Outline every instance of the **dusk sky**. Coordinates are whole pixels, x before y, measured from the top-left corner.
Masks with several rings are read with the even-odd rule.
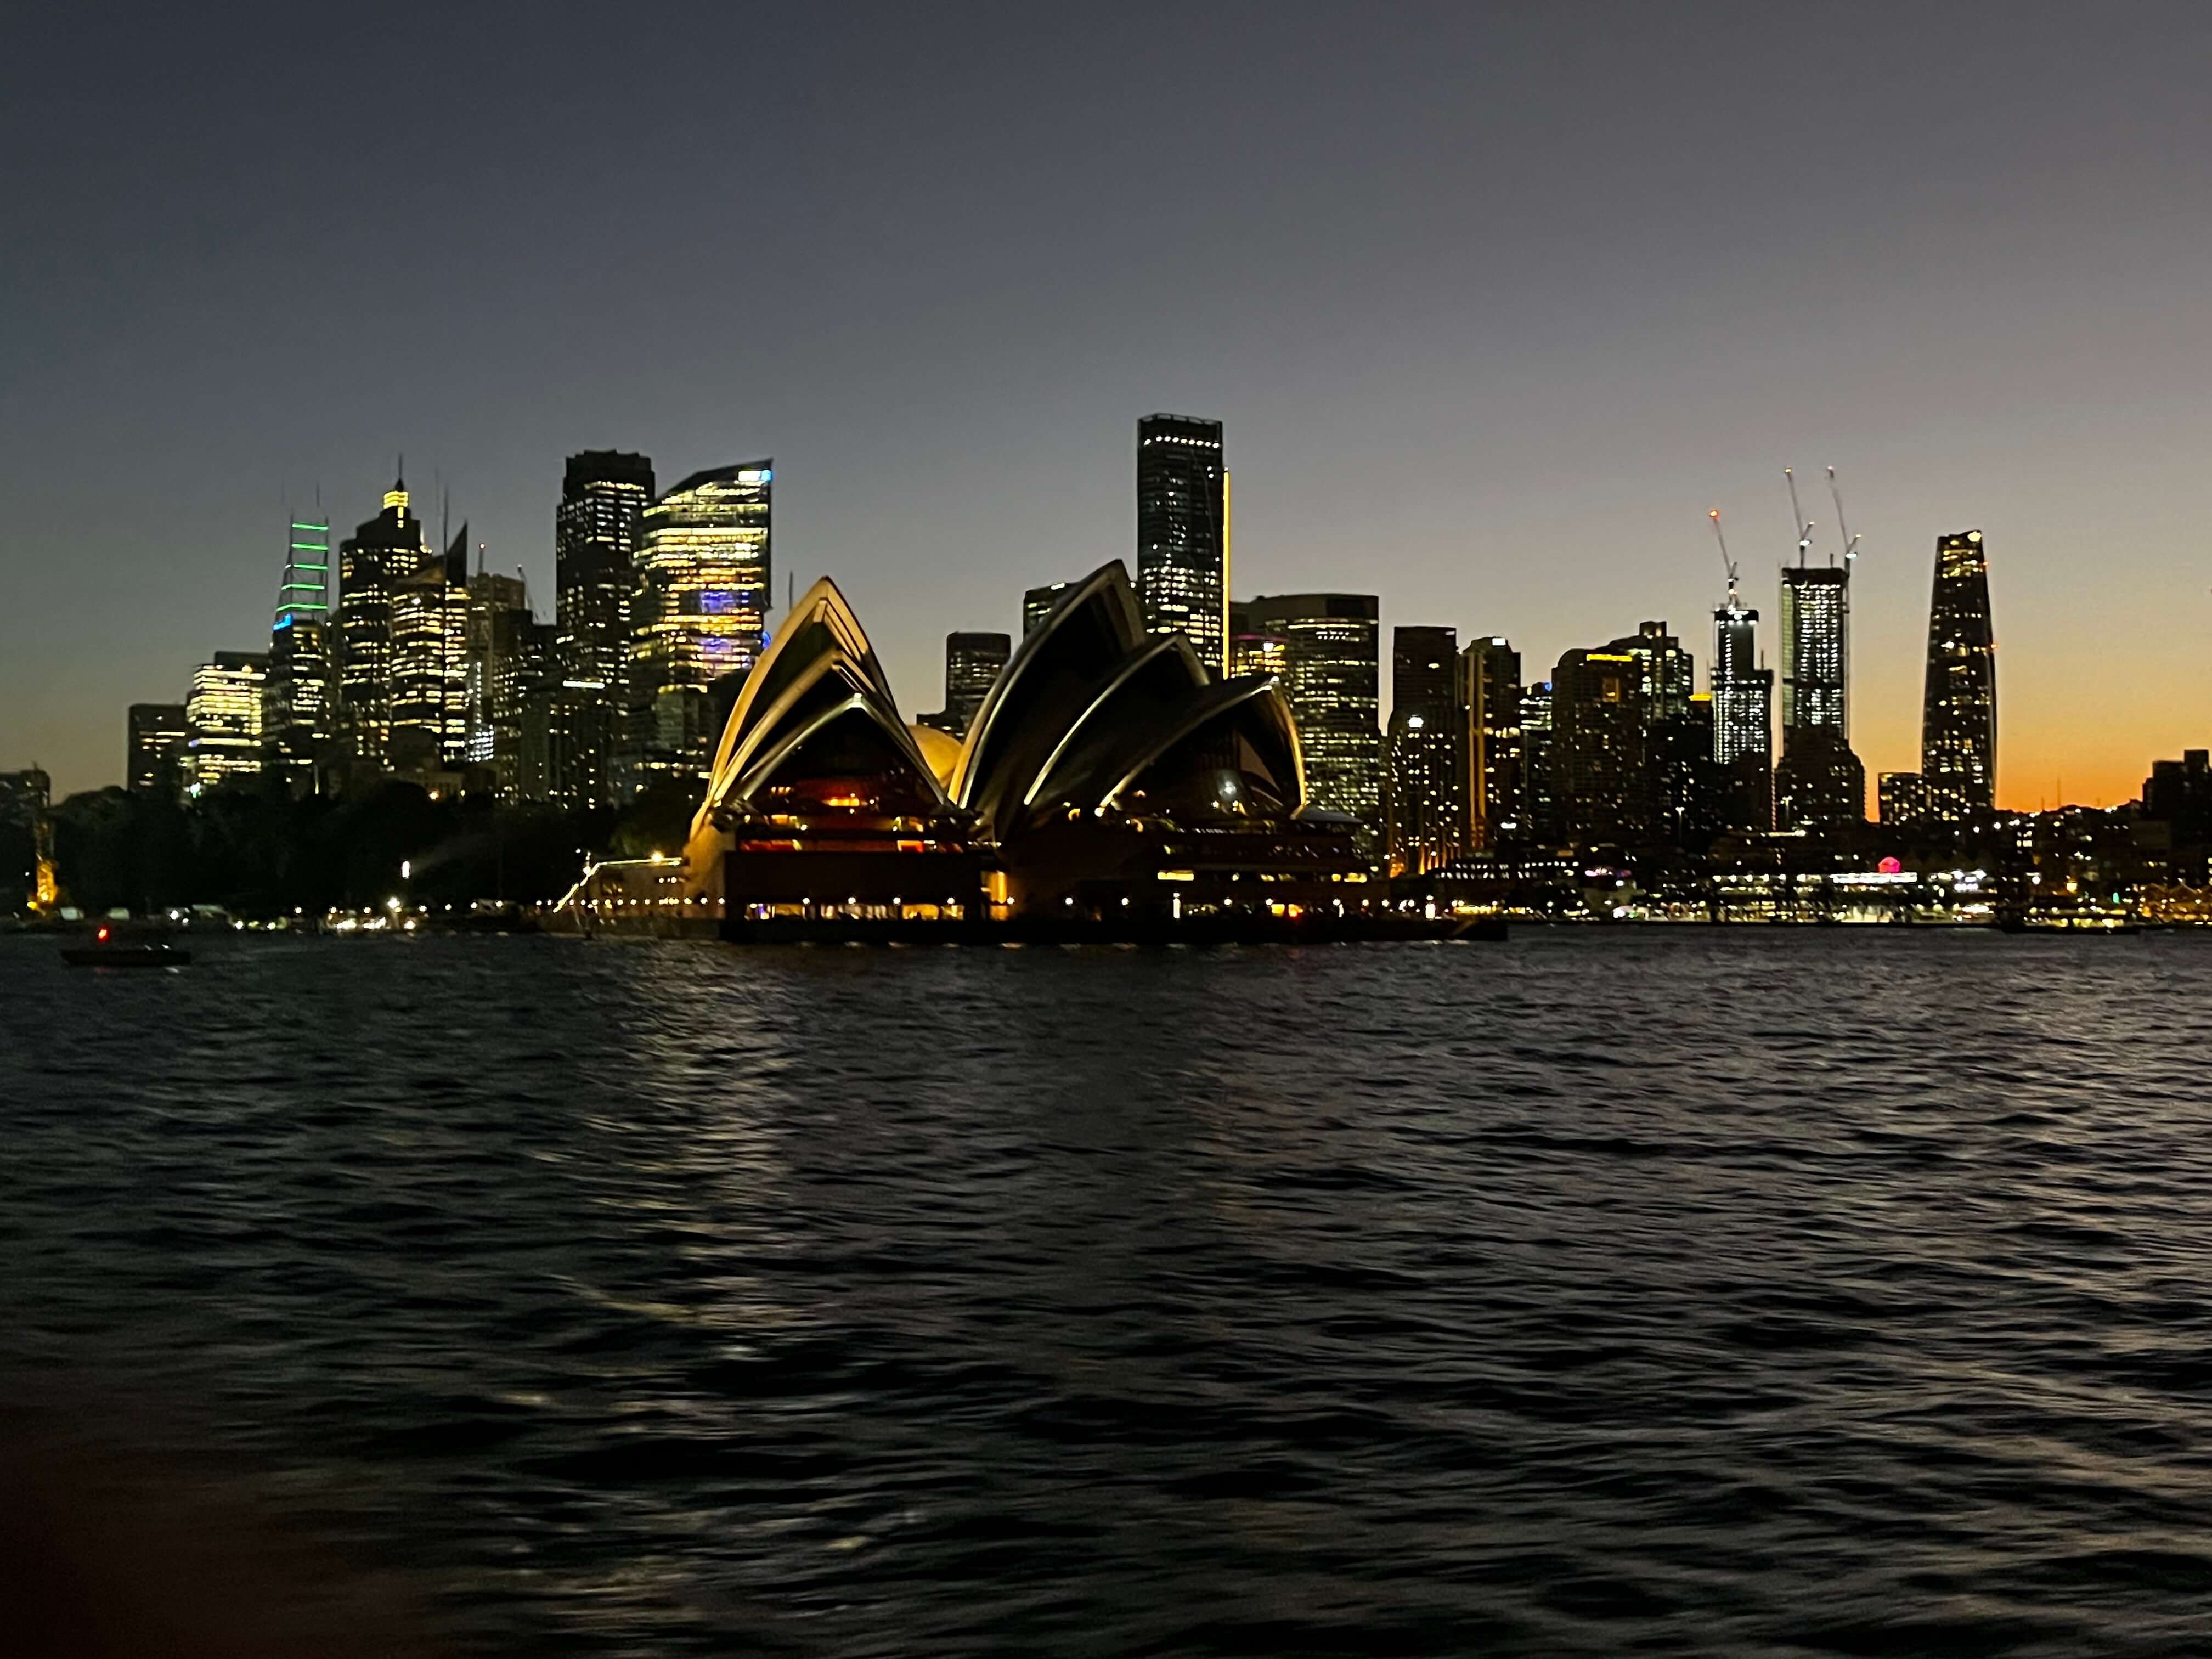
[[[2212,7],[1248,6],[1244,7],[30,8],[10,21],[0,350],[0,769],[45,764],[59,794],[121,781],[126,704],[182,699],[191,666],[214,649],[264,649],[290,506],[321,500],[340,536],[374,512],[398,453],[434,526],[440,490],[550,615],[552,514],[565,454],[586,447],[643,449],[665,482],[726,461],[775,459],[775,586],[834,574],[878,642],[908,715],[939,706],[946,630],[1018,627],[1021,590],[1133,554],[1133,423],[1156,409],[1221,418],[1234,480],[1237,592],[1377,591],[1385,620],[1510,636],[1534,679],[1559,654],[1668,618],[1705,667],[1723,579],[1705,511],[1720,507],[1777,661],[1775,572],[1791,541],[1781,467],[1808,478],[1817,554],[1835,545],[1821,467],[1836,465],[1859,534],[1852,738],[1869,772],[1916,767],[1927,600],[1937,532],[1984,530],[1999,648],[2001,801],[2127,799],[2154,758],[2212,741],[2212,570],[2202,483],[2212,434]]]

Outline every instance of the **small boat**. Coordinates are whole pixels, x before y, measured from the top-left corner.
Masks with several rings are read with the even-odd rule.
[[[191,951],[158,940],[125,942],[115,939],[110,928],[104,925],[97,930],[92,945],[64,947],[60,953],[65,964],[73,967],[110,968],[167,968],[189,965],[191,960]]]

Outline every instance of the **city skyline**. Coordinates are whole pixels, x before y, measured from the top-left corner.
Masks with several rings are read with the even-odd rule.
[[[951,631],[1018,631],[1018,597],[1133,547],[1130,423],[1149,410],[1190,410],[1225,422],[1235,456],[1235,596],[1357,590],[1381,594],[1382,622],[1512,639],[1529,672],[1656,617],[1699,653],[1724,585],[1701,518],[1721,507],[1771,667],[1790,523],[1778,469],[1839,466],[1863,545],[1854,584],[1851,744],[1869,775],[1917,770],[1933,538],[1973,525],[1990,538],[2002,678],[2000,804],[2129,799],[2151,760],[2203,745],[2212,599],[2182,478],[2212,437],[2200,395],[2212,354],[2193,311],[2208,185],[2186,163],[2209,136],[2187,56],[2207,35],[2194,13],[2148,7],[2094,23],[2036,9],[1764,29],[1755,47],[1715,20],[1475,18],[1441,14],[1346,46],[1313,11],[1190,21],[1201,46],[1165,66],[1095,24],[1012,19],[973,63],[915,23],[879,16],[802,38],[767,18],[744,24],[747,54],[790,88],[740,128],[684,95],[702,69],[594,57],[561,19],[519,35],[458,22],[400,32],[429,70],[390,85],[386,52],[321,19],[229,60],[166,19],[118,39],[94,21],[40,17],[26,41],[58,71],[0,119],[47,164],[19,186],[30,245],[78,251],[11,279],[19,329],[0,477],[13,514],[0,646],[0,766],[44,765],[63,793],[121,781],[120,708],[179,699],[210,653],[266,649],[272,536],[290,513],[349,527],[371,515],[402,447],[422,501],[452,496],[498,571],[522,568],[549,617],[561,459],[596,446],[646,453],[666,479],[748,456],[778,456],[777,587],[832,573],[872,618],[890,678],[926,708]],[[665,112],[608,155],[562,134],[547,112],[584,66]],[[742,161],[750,207],[644,266],[612,252]],[[1777,152],[1745,140],[1787,114],[1790,64],[1812,54],[1854,93],[1853,118]],[[341,146],[303,112],[374,76],[380,106],[439,117]],[[562,261],[564,191],[622,179],[603,209],[607,253]],[[377,267],[335,257],[351,238],[389,224],[441,256]],[[1232,58],[1235,84],[1194,88],[1192,64]],[[79,82],[87,107],[64,122],[52,101]],[[1835,528],[1810,497],[1815,560]],[[1946,96],[1967,72],[1988,96]]]

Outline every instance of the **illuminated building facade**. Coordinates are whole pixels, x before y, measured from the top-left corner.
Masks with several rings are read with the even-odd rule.
[[[1740,605],[1732,589],[1729,602],[1713,611],[1714,651],[1710,684],[1712,710],[1713,757],[1726,779],[1723,817],[1726,827],[1762,832],[1772,828],[1772,722],[1773,672],[1759,665],[1757,646],[1758,611]]]
[[[385,764],[396,771],[430,771],[462,763],[466,747],[467,528],[465,525],[441,556],[424,553],[410,573],[391,582],[391,649],[389,673],[389,726]]]
[[[519,712],[513,700],[518,670],[511,659],[532,619],[526,581],[521,577],[479,569],[466,579],[463,656],[464,757],[470,764],[499,766],[503,753],[511,769],[514,752],[514,727]],[[507,777],[501,776],[501,793],[510,793]]]
[[[1390,872],[1419,875],[1449,862],[1459,852],[1464,810],[1458,773],[1462,750],[1455,687],[1458,655],[1455,629],[1445,626],[1398,626],[1393,632],[1393,698],[1386,756],[1386,843]]]
[[[335,624],[339,729],[354,761],[376,768],[389,764],[398,663],[399,593],[403,586],[419,581],[432,559],[421,520],[412,512],[403,477],[385,495],[382,511],[340,544],[338,558],[339,604]],[[422,621],[410,606],[407,624],[410,649],[420,652]],[[442,611],[434,613],[439,638],[443,636]]]
[[[1958,823],[1985,815],[1993,809],[1996,738],[1996,665],[1985,546],[1978,529],[1937,538],[1924,690],[1922,765],[1930,814],[1940,822]]]
[[[654,495],[655,479],[651,458],[630,452],[586,451],[568,457],[556,524],[556,606],[560,658],[568,690],[569,738],[563,747],[563,764],[570,769],[554,787],[565,804],[605,805],[614,801],[614,765],[627,728],[631,597],[635,583],[634,565],[643,539],[643,514]]]
[[[1253,623],[1250,605],[1232,600],[1229,609],[1229,635],[1226,647],[1228,671],[1231,675],[1263,674],[1283,679],[1289,672],[1289,641],[1282,633],[1262,630]]]
[[[1381,736],[1379,722],[1379,602],[1373,594],[1310,593],[1257,597],[1241,607],[1252,631],[1284,641],[1282,689],[1297,718],[1303,742],[1308,798],[1315,809],[1344,815],[1372,830],[1381,825]]]
[[[1522,697],[1520,655],[1503,636],[1473,640],[1457,657],[1455,702],[1462,757],[1457,769],[1463,782],[1465,813],[1462,847],[1470,852],[1492,851],[1519,834],[1522,817]]]
[[[1200,661],[1218,677],[1224,668],[1228,547],[1227,489],[1221,422],[1156,413],[1139,421],[1137,440],[1137,546],[1138,591],[1146,630],[1155,634],[1182,633],[1190,641]]]
[[[186,786],[196,793],[234,778],[258,775],[262,769],[262,704],[269,659],[261,653],[219,652],[195,670],[187,705]]]
[[[1612,641],[1607,649],[1629,653],[1638,664],[1639,684],[1647,720],[1655,723],[1686,715],[1694,689],[1694,661],[1662,620],[1642,622],[1637,635]]]
[[[273,621],[262,717],[265,767],[286,777],[296,790],[312,787],[315,764],[331,736],[332,701],[329,598],[331,561],[330,526],[320,519],[293,519],[289,522],[287,550]]]
[[[1865,820],[1864,770],[1849,745],[1849,568],[1800,565],[1784,567],[1781,574],[1781,620],[1783,633],[1782,711],[1783,752],[1774,784],[1776,823],[1783,829],[1820,829]]]
[[[1032,631],[1048,617],[1060,599],[1073,587],[1073,584],[1063,580],[1025,591],[1023,605],[1023,629],[1024,635]]]
[[[617,786],[629,793],[662,779],[705,780],[710,769],[715,738],[709,689],[726,675],[747,675],[767,643],[766,617],[770,599],[772,462],[766,459],[695,473],[656,499],[644,511],[631,611],[628,741]]]
[[[126,779],[129,790],[135,793],[179,794],[186,785],[190,732],[186,708],[184,704],[131,704],[127,715]]]
[[[1644,688],[1646,665],[1629,650],[1572,650],[1560,657],[1553,678],[1551,768],[1564,839],[1578,847],[1633,847],[1650,839],[1657,816],[1654,771],[1650,764],[1649,712]]]
[[[1550,681],[1531,683],[1522,688],[1520,701],[1522,759],[1521,844],[1531,847],[1554,847],[1564,840],[1554,744],[1554,687]]]
[[[945,707],[940,714],[922,716],[923,722],[957,738],[963,738],[1012,653],[1012,641],[1007,634],[991,632],[954,632],[946,636]]]
[[[1929,795],[1924,777],[1917,772],[1884,772],[1878,776],[1877,791],[1879,821],[1885,826],[1896,828],[1916,827],[1929,821]]]

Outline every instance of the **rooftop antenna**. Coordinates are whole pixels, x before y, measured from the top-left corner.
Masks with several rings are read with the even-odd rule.
[[[1731,610],[1739,608],[1738,565],[1727,550],[1719,509],[1711,509],[1709,517],[1718,544],[1728,580],[1729,605]]]
[[[1846,570],[1852,568],[1857,556],[1856,547],[1859,538],[1848,533],[1835,470],[1831,465],[1826,470],[1836,509],[1839,538],[1842,542]]]
[[[1786,466],[1784,470],[1791,502],[1793,524],[1796,538],[1797,562],[1800,568],[1804,567],[1810,545],[1810,532],[1813,527],[1813,521],[1804,519],[1796,486],[1793,468]]]

